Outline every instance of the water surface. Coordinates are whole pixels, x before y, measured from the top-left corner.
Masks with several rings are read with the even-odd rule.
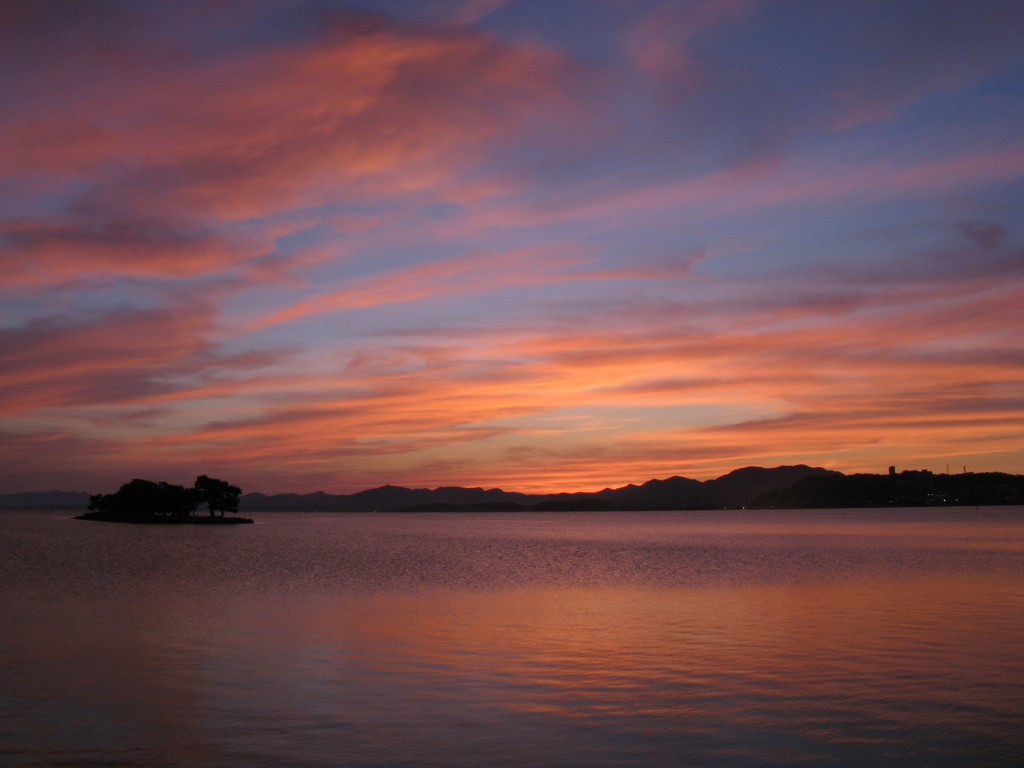
[[[221,528],[137,526],[74,521],[59,513],[0,513],[0,764],[34,766],[769,766],[1005,766],[1021,763],[1024,750],[1024,509],[783,512],[512,514],[259,514],[257,525]]]

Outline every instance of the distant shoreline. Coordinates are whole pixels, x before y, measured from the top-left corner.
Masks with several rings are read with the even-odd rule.
[[[924,470],[889,471],[885,474],[846,474],[818,467],[792,465],[772,468],[744,467],[715,479],[702,481],[676,476],[592,492],[531,494],[478,487],[409,488],[387,485],[350,494],[313,493],[303,494],[289,493],[268,495],[254,491],[240,496],[238,508],[242,514],[276,511],[315,512],[412,512],[702,510],[755,508],[778,509],[802,509],[999,506],[1024,504],[1024,476],[997,472],[948,474],[937,474]],[[90,502],[90,494],[53,491],[0,495],[0,509],[85,511]],[[153,508],[143,502],[137,508]]]

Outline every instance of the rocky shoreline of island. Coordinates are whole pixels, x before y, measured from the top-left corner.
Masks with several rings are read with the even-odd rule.
[[[215,517],[199,515],[193,515],[185,517],[161,517],[154,515],[136,515],[128,517],[106,513],[94,512],[87,512],[72,518],[78,520],[122,523],[168,525],[224,525],[253,524],[254,520],[248,518],[232,517]]]

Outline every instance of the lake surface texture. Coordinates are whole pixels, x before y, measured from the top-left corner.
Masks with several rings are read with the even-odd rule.
[[[0,765],[35,766],[817,766],[1014,766],[1024,762],[1024,509],[780,512],[516,514],[258,514],[257,525],[219,528],[138,526],[68,520],[70,513],[0,513]]]

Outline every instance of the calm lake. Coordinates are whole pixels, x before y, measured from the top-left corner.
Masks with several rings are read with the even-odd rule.
[[[862,511],[522,514],[257,514],[257,525],[218,528],[137,526],[69,520],[71,513],[0,512],[0,765],[35,766],[725,766],[1010,766],[1024,763],[1024,507]]]

